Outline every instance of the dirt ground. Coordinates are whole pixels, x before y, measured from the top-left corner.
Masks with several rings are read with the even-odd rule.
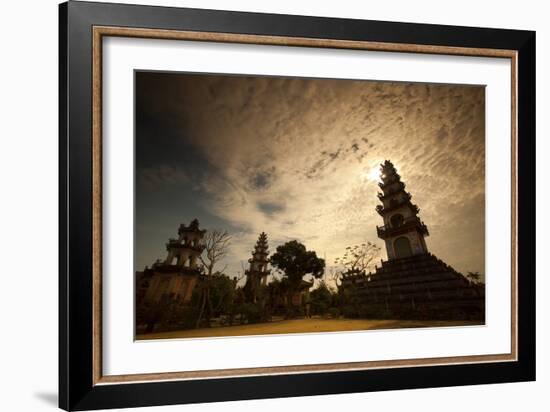
[[[239,336],[318,332],[352,331],[382,329],[437,327],[479,325],[479,322],[467,321],[425,321],[403,320],[370,320],[348,319],[329,319],[315,318],[307,319],[284,320],[272,322],[255,324],[206,328],[155,333],[138,335],[136,340],[161,339],[186,338],[213,337]]]

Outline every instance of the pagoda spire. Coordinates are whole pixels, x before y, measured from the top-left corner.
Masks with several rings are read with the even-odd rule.
[[[392,162],[386,159],[380,166],[381,176],[381,183],[378,184],[383,193],[378,193],[378,197],[383,204],[376,207],[376,211],[382,216],[384,225],[377,228],[378,237],[385,241],[388,258],[390,260],[428,253],[426,243],[424,238],[429,235],[428,229],[418,216],[420,209],[412,201],[412,196],[405,189],[405,185]]]
[[[267,282],[267,278],[271,271],[267,268],[269,261],[268,257],[269,253],[268,248],[267,234],[263,231],[259,236],[259,237],[252,252],[252,257],[248,260],[249,264],[249,269],[244,272],[247,278],[245,286],[245,292],[249,301],[256,302],[258,298],[258,293],[261,285],[265,285]]]

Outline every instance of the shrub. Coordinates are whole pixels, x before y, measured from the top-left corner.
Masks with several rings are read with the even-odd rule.
[[[325,302],[312,302],[311,307],[312,314],[317,315],[324,315],[327,311],[329,308],[328,304]]]
[[[293,319],[301,317],[305,315],[304,307],[300,306],[295,306],[291,305],[286,308],[285,318],[288,319]]]
[[[251,324],[254,323],[258,323],[262,321],[262,311],[259,306],[251,303],[246,303],[248,304],[243,304],[241,307],[241,312],[242,316],[246,319],[247,323]]]
[[[340,311],[339,309],[335,307],[332,307],[328,309],[328,314],[330,318],[334,319],[338,319],[340,315]]]
[[[179,324],[182,328],[187,329],[195,328],[196,324],[199,314],[198,308],[192,307],[186,307],[181,309],[179,319]]]
[[[330,307],[333,299],[332,293],[325,283],[321,282],[318,288],[317,288],[310,293],[311,310],[313,314],[324,315]]]
[[[356,306],[352,305],[346,305],[342,307],[342,313],[344,317],[349,318],[357,318],[359,317],[359,313]]]

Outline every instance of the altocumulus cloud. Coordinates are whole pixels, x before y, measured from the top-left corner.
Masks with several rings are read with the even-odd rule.
[[[137,265],[148,263],[162,252],[162,244],[156,246],[139,240],[141,226],[167,228],[170,222],[154,220],[171,214],[163,210],[177,204],[179,217],[173,213],[172,232],[180,221],[187,221],[195,216],[189,206],[191,201],[205,210],[201,225],[228,228],[234,236],[232,251],[226,262],[230,270],[237,272],[246,260],[259,232],[267,231],[272,250],[284,241],[297,238],[326,258],[329,264],[350,245],[370,240],[382,245],[374,227],[381,224],[381,218],[375,213],[377,186],[371,171],[386,158],[393,161],[421,211],[421,217],[429,227],[431,235],[427,240],[431,251],[461,271],[484,271],[484,165],[485,89],[479,86],[467,86],[317,79],[181,74],[137,73],[137,114],[147,120],[137,125],[137,175],[144,179],[137,184]],[[155,193],[170,186],[170,195],[156,200]],[[147,203],[149,212],[141,212],[139,202]],[[163,131],[163,139],[155,138],[158,130]],[[139,150],[140,145],[155,149]]]

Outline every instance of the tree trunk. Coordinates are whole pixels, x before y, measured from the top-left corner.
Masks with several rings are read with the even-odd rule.
[[[204,312],[206,306],[207,294],[206,296],[207,289],[204,289],[201,295],[202,296],[201,303],[201,307],[198,318],[196,324],[196,328],[199,328],[201,323],[201,322]]]
[[[294,290],[291,288],[288,293],[287,300],[287,314],[286,318],[288,319],[292,319],[294,316],[294,306],[292,300],[294,294]]]
[[[208,284],[206,292],[206,317],[207,327],[211,327],[211,319],[213,310],[212,309],[212,303],[210,297],[210,288]]]

